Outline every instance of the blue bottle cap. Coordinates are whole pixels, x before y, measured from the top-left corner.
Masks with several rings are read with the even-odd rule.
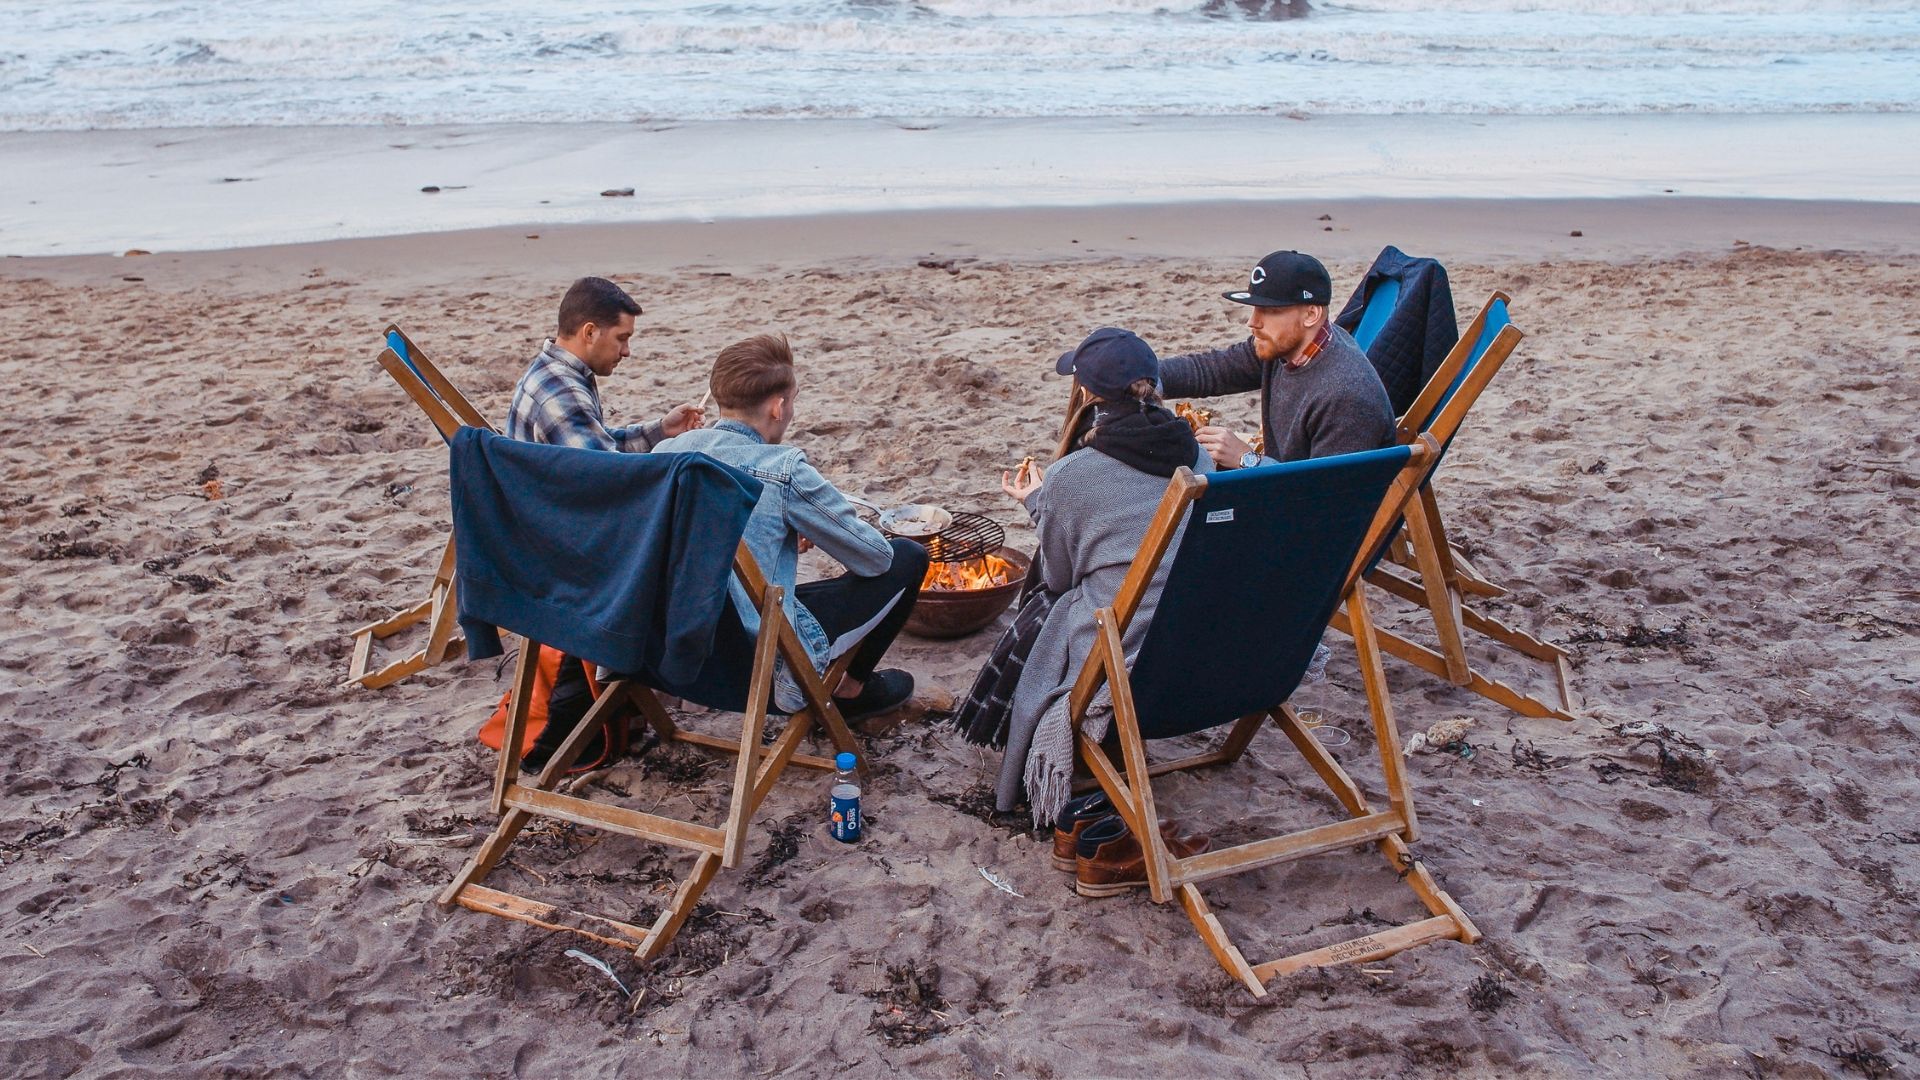
[[[836,755],[835,763],[838,770],[849,771],[855,768],[857,761],[856,754],[849,752],[841,752]]]

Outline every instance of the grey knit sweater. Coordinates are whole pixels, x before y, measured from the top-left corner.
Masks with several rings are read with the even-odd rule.
[[[1303,369],[1289,370],[1282,362],[1263,362],[1255,354],[1251,338],[1227,348],[1181,355],[1161,360],[1161,375],[1166,397],[1206,397],[1261,390],[1265,456],[1283,462],[1377,449],[1393,443],[1394,419],[1386,390],[1370,362],[1345,330],[1335,327],[1326,346]]]
[[[1046,589],[1059,595],[1025,663],[1010,706],[1008,739],[995,794],[999,810],[1012,810],[1025,788],[1037,825],[1049,823],[1070,794],[1073,747],[1066,711],[1067,692],[1096,641],[1095,612],[1113,602],[1167,487],[1168,479],[1142,472],[1089,447],[1068,454],[1046,470],[1043,486],[1025,502],[1035,523]],[[1142,643],[1179,543],[1178,533],[1122,639],[1130,657]],[[1212,472],[1212,462],[1201,452],[1193,467],[1196,472]],[[1088,732],[1099,738],[1105,727],[1096,720]]]

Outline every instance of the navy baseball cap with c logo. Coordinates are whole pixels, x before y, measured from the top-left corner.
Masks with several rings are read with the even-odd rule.
[[[1270,253],[1251,269],[1246,289],[1222,293],[1223,297],[1233,302],[1262,307],[1285,307],[1301,305],[1330,305],[1331,285],[1328,272],[1317,259],[1296,251],[1287,250]]]

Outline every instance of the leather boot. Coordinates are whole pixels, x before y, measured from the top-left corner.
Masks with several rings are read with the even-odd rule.
[[[1145,853],[1123,819],[1116,815],[1092,823],[1083,829],[1076,848],[1076,892],[1086,897],[1108,897],[1148,885]],[[1163,822],[1159,827],[1170,855],[1175,858],[1184,858],[1204,852],[1212,846],[1210,838],[1203,836],[1180,836],[1175,823]]]
[[[1076,872],[1076,845],[1081,834],[1088,825],[1113,813],[1112,804],[1103,790],[1068,801],[1057,818],[1053,838],[1052,862],[1055,869],[1069,873]]]

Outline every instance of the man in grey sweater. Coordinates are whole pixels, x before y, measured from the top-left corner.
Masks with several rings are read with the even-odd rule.
[[[1209,426],[1196,433],[1199,444],[1220,469],[1231,469],[1377,449],[1394,441],[1394,420],[1387,392],[1371,363],[1346,331],[1334,326],[1329,316],[1331,279],[1319,260],[1292,250],[1270,253],[1250,272],[1247,289],[1223,293],[1226,299],[1249,306],[1249,339],[1227,348],[1172,357],[1161,361],[1161,376],[1167,397],[1211,397],[1257,390],[1262,392],[1262,454],[1226,428]]]

